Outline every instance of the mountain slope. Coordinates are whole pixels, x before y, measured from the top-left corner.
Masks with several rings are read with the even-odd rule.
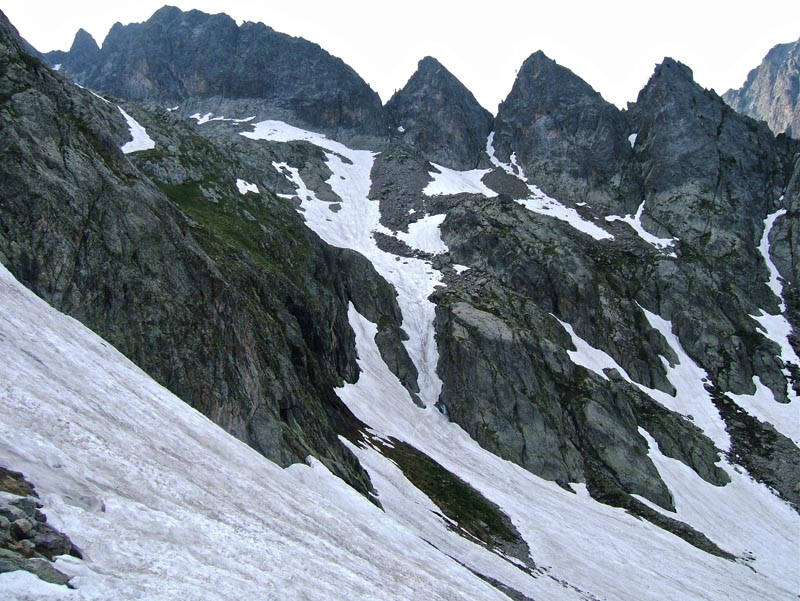
[[[235,187],[236,178],[258,176],[163,111],[157,147],[142,154],[152,160],[171,144],[186,154],[171,157],[161,190],[134,168],[119,148],[131,136],[119,108],[76,86],[20,51],[5,21],[3,76],[1,157],[0,259],[31,289],[61,309],[91,325],[157,379],[270,458],[284,465],[315,455],[364,492],[370,490],[367,476],[338,440],[334,423],[353,421],[331,391],[344,378],[356,378],[353,338],[346,320],[348,298],[367,308],[377,298],[388,325],[400,319],[391,293],[360,258],[328,247],[306,228],[289,205],[266,206],[275,197],[253,194],[244,198]]]
[[[455,592],[476,599],[504,599],[499,593],[384,514],[314,461],[284,471],[230,436],[154,382],[101,339],[75,321],[52,310],[0,268],[1,341],[3,347],[0,461],[17,465],[36,482],[50,520],[71,533],[87,558],[86,562],[65,556],[55,564],[72,577],[76,590],[45,584],[26,573],[0,574],[0,587],[6,599],[174,599],[180,597],[219,599],[250,595],[262,598],[311,598],[452,599]]]
[[[86,53],[85,35],[78,35],[68,55],[53,55],[49,60],[63,63],[63,67],[80,84],[123,98],[164,102],[170,106],[183,103],[188,98],[205,99],[207,107],[219,108],[220,99],[237,100],[257,111],[264,105],[281,110],[312,126],[333,129],[356,130],[363,133],[385,133],[380,98],[352,69],[311,42],[276,32],[260,23],[247,22],[240,27],[225,14],[211,15],[194,10],[185,12],[168,6],[158,10],[147,22],[123,26],[118,23],[112,28],[98,53]]]
[[[722,96],[728,104],[741,113],[757,119],[766,121],[775,133],[783,133],[796,138],[800,137],[800,40],[794,42],[776,45],[767,54],[760,65],[751,71],[741,88],[729,90]]]
[[[495,587],[474,594],[520,598],[788,598],[797,584],[791,561],[798,537],[798,440],[796,271],[797,179],[795,143],[728,109],[717,96],[693,83],[690,69],[666,58],[628,113],[619,113],[570,72],[537,53],[526,63],[495,132],[486,132],[479,169],[461,171],[429,162],[427,142],[473,126],[429,105],[433,119],[408,140],[374,138],[381,155],[280,121],[284,108],[260,105],[268,120],[255,119],[236,98],[222,100],[227,117],[201,113],[209,98],[186,98],[179,111],[126,103],[124,113],[21,54],[6,71],[3,121],[9,158],[3,166],[11,183],[4,198],[3,261],[35,288],[42,280],[86,314],[80,316],[197,407],[282,466],[311,455],[379,504],[392,525],[437,549],[435,563],[449,557]],[[429,59],[419,98],[431,97],[451,79]],[[96,212],[83,210],[77,227],[68,212],[96,194],[95,178],[105,183]],[[60,183],[32,194],[33,170]],[[394,567],[375,575],[375,590],[394,585]],[[145,273],[148,296],[140,294],[130,273]],[[64,268],[61,254],[45,252],[58,243],[77,270]],[[193,288],[174,273],[191,262]],[[117,252],[119,231],[137,252]],[[60,439],[64,448],[80,447],[81,435]],[[339,499],[343,483],[330,479],[329,494]],[[64,108],[45,113],[32,97]],[[58,478],[39,472],[58,494]],[[81,297],[108,299],[96,309]],[[202,337],[163,335],[197,330]],[[302,546],[317,536],[302,529]],[[143,211],[166,224],[152,227]],[[20,427],[36,439],[35,423]]]

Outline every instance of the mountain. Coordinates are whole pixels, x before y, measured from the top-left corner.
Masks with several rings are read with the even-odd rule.
[[[247,22],[240,26],[225,14],[211,15],[194,10],[185,12],[166,5],[144,23],[113,26],[99,51],[95,52],[96,43],[85,32],[79,31],[69,53],[47,55],[52,64],[59,63],[81,85],[122,98],[162,102],[167,105],[182,104],[188,99],[203,99],[202,108],[215,111],[232,105],[257,112],[263,107],[284,112],[316,128],[356,130],[362,133],[385,133],[380,98],[351,68],[313,43],[276,32],[263,24]]]
[[[540,185],[545,192],[563,200],[599,203],[611,210],[635,207],[640,194],[635,185],[623,176],[622,165],[633,153],[628,138],[630,134],[624,115],[580,78],[539,51],[530,56],[522,65],[510,93],[499,107],[494,126],[494,147],[499,159],[510,162],[513,154],[525,173]]]
[[[729,90],[722,96],[728,104],[741,113],[759,120],[766,121],[774,132],[786,134],[795,138],[800,137],[800,40],[794,42],[776,45],[767,54],[760,65],[751,71],[741,88]]]
[[[392,127],[402,141],[414,147],[428,159],[456,169],[468,169],[476,167],[485,149],[486,138],[491,130],[493,118],[491,114],[481,107],[470,91],[433,57],[426,57],[420,61],[417,69],[402,90],[396,92],[386,105],[387,114]]]
[[[539,52],[527,59],[494,122],[447,69],[430,57],[378,115],[384,133],[334,118],[316,132],[296,110],[322,81],[295,90],[292,102],[248,101],[225,89],[212,98],[187,87],[177,110],[168,99],[107,98],[73,84],[66,57],[58,73],[24,52],[11,25],[3,22],[0,61],[0,248],[3,366],[0,468],[23,473],[41,495],[40,509],[84,557],[55,561],[76,591],[46,585],[48,595],[115,598],[226,597],[245,594],[317,598],[636,599],[790,599],[799,584],[794,564],[800,534],[797,305],[799,143],[731,110],[719,96],[696,85],[689,67],[665,58],[627,112],[616,109],[577,76]],[[145,24],[123,27],[129,48],[186,46],[184,28],[241,31],[226,18],[165,8]],[[175,65],[233,61],[238,47],[196,44]],[[13,571],[0,575],[0,587],[23,599],[33,579]],[[108,80],[137,79],[137,63],[118,63]],[[18,562],[23,539],[0,543]],[[85,72],[99,72],[108,39]],[[69,313],[105,340],[56,313]],[[83,35],[84,55],[95,52]]]

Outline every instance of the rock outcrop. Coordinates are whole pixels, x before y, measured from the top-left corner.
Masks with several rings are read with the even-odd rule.
[[[419,62],[417,70],[402,89],[394,94],[385,106],[394,138],[415,148],[424,158],[451,168],[464,170],[475,168],[484,152],[487,138],[492,126],[493,116],[480,105],[470,91],[433,57],[426,57]]]
[[[22,570],[29,572],[49,583],[69,586],[69,578],[52,565],[54,558],[63,555],[70,555],[81,558],[81,553],[68,537],[47,523],[47,516],[41,510],[43,506],[39,501],[34,486],[27,481],[22,474],[8,470],[0,465],[0,573]]]
[[[723,96],[724,100],[738,112],[766,122],[775,133],[784,133],[795,138],[800,138],[800,40],[794,42],[776,45],[767,54],[759,66],[750,71],[742,87],[737,90],[728,90]]]

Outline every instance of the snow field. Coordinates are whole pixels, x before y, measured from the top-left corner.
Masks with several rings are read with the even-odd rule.
[[[500,594],[371,504],[314,461],[283,470],[229,435],[146,376],[118,352],[73,319],[59,314],[18,283],[0,266],[0,395],[0,464],[25,473],[36,485],[50,522],[69,535],[83,551],[85,559],[59,558],[55,566],[73,577],[74,590],[43,584],[19,573],[0,574],[0,590],[4,599],[156,600],[297,599],[454,599],[460,595],[475,599],[502,599]]]
[[[408,394],[383,361],[373,339],[378,328],[351,308],[349,318],[355,333],[361,376],[356,384],[347,384],[336,392],[359,419],[365,421],[381,438],[396,437],[422,451],[498,505],[511,519],[531,548],[531,557],[544,574],[507,573],[510,563],[497,564],[475,549],[459,551],[454,557],[486,574],[504,581],[533,598],[568,599],[602,598],[607,599],[736,599],[789,599],[786,577],[791,578],[791,562],[777,553],[757,554],[771,539],[757,542],[758,527],[740,533],[730,524],[742,519],[737,511],[751,511],[744,519],[751,525],[776,515],[784,531],[780,550],[798,543],[798,519],[785,505],[757,483],[751,485],[762,492],[754,503],[747,500],[750,489],[740,488],[731,507],[705,504],[697,509],[707,522],[726,529],[726,538],[737,544],[730,551],[754,550],[756,574],[748,566],[710,556],[669,533],[620,510],[600,504],[584,495],[573,495],[515,465],[485,451],[461,429],[432,408],[420,409],[409,402],[399,402]],[[370,472],[385,510],[399,521],[408,520],[425,540],[430,541],[447,554],[460,547],[441,532],[443,522],[419,514],[423,511],[435,512],[390,461],[372,450],[354,450]],[[708,491],[704,500],[725,501],[713,496],[719,489],[697,479]],[[568,584],[555,589],[550,586],[558,580]],[[777,577],[774,581],[761,573],[763,562],[766,574]],[[750,482],[746,476],[737,475],[741,482]]]
[[[117,107],[127,122],[132,140],[124,144],[121,148],[122,152],[127,154],[139,151],[148,150],[155,148],[155,143],[146,132],[145,128],[141,125],[120,107]]]
[[[640,428],[640,432],[650,445],[650,456],[675,499],[677,512],[673,515],[645,499],[639,498],[655,510],[688,523],[705,534],[722,548],[738,556],[753,557],[752,566],[761,573],[768,575],[776,582],[794,583],[795,587],[800,586],[800,575],[793,569],[791,557],[797,559],[797,550],[800,543],[800,521],[794,511],[764,486],[754,481],[741,469],[722,459],[718,464],[731,478],[732,482],[724,487],[716,487],[706,482],[682,462],[663,456],[650,434]],[[664,359],[668,378],[678,392],[675,397],[637,383],[610,356],[578,337],[570,325],[560,322],[570,335],[577,350],[568,352],[572,361],[607,379],[602,369],[613,368],[625,379],[668,408],[684,415],[692,414],[692,420],[721,450],[728,450],[730,441],[722,420],[704,386],[708,375],[688,357],[671,329],[670,322],[642,308],[651,326],[660,332],[680,360],[672,367]],[[773,400],[770,406],[764,405],[773,417],[785,419],[789,411]],[[729,395],[738,400],[737,395]]]

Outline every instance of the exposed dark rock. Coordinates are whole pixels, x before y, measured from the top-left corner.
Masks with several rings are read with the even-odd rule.
[[[793,42],[775,45],[766,55],[759,66],[749,72],[746,80],[740,89],[727,91],[723,96],[724,100],[740,113],[766,122],[775,133],[784,133],[795,138],[800,138],[800,40]]]
[[[68,585],[69,578],[53,567],[52,562],[55,557],[68,554],[80,558],[82,554],[66,535],[50,526],[39,502],[34,487],[19,473],[0,468],[0,474],[4,475],[0,488],[0,549],[0,573],[21,570],[30,572],[45,581],[61,585]],[[25,496],[18,496],[17,490],[25,490]]]
[[[508,163],[513,152],[531,180],[552,196],[567,201],[584,202],[601,207],[607,213],[633,213],[639,196],[637,184],[623,175],[623,164],[633,154],[628,139],[630,132],[625,117],[616,107],[606,101],[586,83],[566,68],[559,66],[540,51],[528,57],[520,69],[511,91],[499,107],[494,127],[494,145],[498,157]]]
[[[196,10],[184,12],[174,7],[165,7],[157,11],[147,22],[113,26],[98,53],[93,53],[85,36],[76,36],[76,43],[67,55],[51,55],[49,60],[63,63],[64,69],[80,83],[93,89],[131,100],[145,100],[179,104],[189,99],[229,98],[254,100],[266,115],[271,108],[287,110],[297,120],[325,130],[357,130],[365,133],[384,134],[385,128],[380,98],[350,67],[311,42],[279,33],[260,23],[245,22],[241,27],[225,14],[210,15]]]
[[[790,175],[785,159],[792,147],[778,143],[766,127],[737,114],[714,93],[695,84],[690,68],[668,58],[658,67],[630,112],[637,129],[636,155],[645,192],[645,214],[665,232],[680,239],[680,262],[660,264],[657,276],[656,306],[664,317],[671,319],[684,347],[724,389],[739,393],[753,393],[752,376],[758,374],[780,399],[786,399],[786,384],[773,346],[760,337],[750,316],[762,308],[772,312],[777,311],[776,298],[766,285],[769,276],[758,248],[766,215],[776,210]]]
[[[433,57],[426,57],[419,62],[418,68],[403,89],[395,93],[385,106],[393,136],[416,149],[424,158],[454,169],[471,169],[476,167],[485,150],[486,140],[492,126],[492,115],[480,105],[468,89]]]

